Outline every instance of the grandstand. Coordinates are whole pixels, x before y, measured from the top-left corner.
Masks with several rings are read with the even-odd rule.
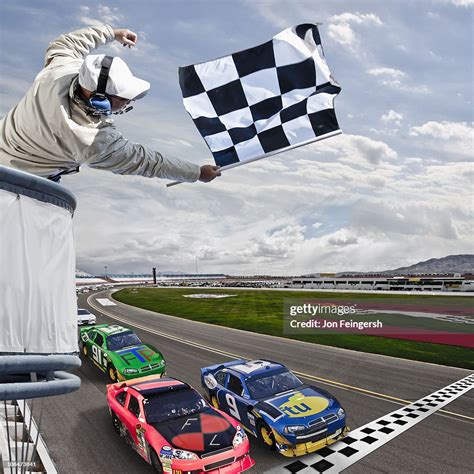
[[[315,275],[296,277],[291,280],[291,288],[314,289],[366,290],[395,291],[432,291],[467,292],[474,292],[474,275],[469,274],[465,275],[458,274],[434,275],[415,275],[389,276],[377,274],[375,275],[348,275],[326,274],[319,274]]]

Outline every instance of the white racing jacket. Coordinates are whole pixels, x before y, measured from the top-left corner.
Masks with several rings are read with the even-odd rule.
[[[77,84],[78,73],[85,56],[93,50],[114,40],[114,33],[109,25],[81,29],[61,36],[49,44],[46,52],[44,69],[38,74],[29,90],[20,102],[8,112],[0,122],[0,164],[13,167],[43,177],[49,177],[59,172],[73,169],[81,164],[115,173],[164,178],[189,182],[196,181],[200,175],[200,167],[196,164],[175,158],[166,157],[156,151],[129,141],[118,132],[111,120],[98,116],[88,115],[73,97],[74,88]]]

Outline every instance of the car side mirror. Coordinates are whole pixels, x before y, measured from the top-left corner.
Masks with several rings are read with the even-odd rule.
[[[204,383],[208,389],[214,389],[216,388],[218,384],[216,379],[215,378],[212,374],[206,374],[204,377]]]

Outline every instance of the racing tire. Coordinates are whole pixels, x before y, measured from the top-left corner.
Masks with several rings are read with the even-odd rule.
[[[112,412],[112,422],[114,430],[117,434],[121,435],[121,422],[115,413],[116,412]]]
[[[107,371],[109,379],[114,383],[118,382],[118,378],[117,371],[114,365],[113,364],[109,364],[107,368]]]
[[[271,450],[276,450],[276,442],[272,431],[268,424],[262,421],[257,424],[257,435],[260,440]]]
[[[163,468],[161,463],[155,450],[153,449],[151,449],[150,458],[152,467],[153,467],[155,471],[161,474],[163,473]]]
[[[213,407],[217,409],[219,409],[219,406],[218,401],[215,395],[212,395],[210,398],[210,402]]]

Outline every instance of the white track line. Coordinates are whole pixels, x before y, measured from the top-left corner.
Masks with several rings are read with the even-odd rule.
[[[240,359],[249,357],[225,351],[181,338],[176,336],[152,329],[148,327],[118,316],[93,303],[93,299],[95,295],[90,295],[87,299],[87,303],[93,308],[102,314],[110,318],[153,334],[187,345],[217,354],[223,355],[227,357]],[[409,401],[397,398],[392,396],[379,393],[342,383],[307,374],[297,370],[292,370],[296,375],[320,383],[373,398],[381,399],[399,405],[406,405],[410,403]],[[455,416],[464,420],[474,421],[473,417],[449,411],[441,410],[440,416]]]
[[[306,474],[325,473],[330,474],[339,473],[414,426],[444,406],[466,393],[474,387],[474,373],[439,390],[407,406],[390,413],[350,432],[347,437],[313,454],[305,456],[295,461],[290,462],[287,460],[277,467],[264,472],[281,474],[285,472]]]

